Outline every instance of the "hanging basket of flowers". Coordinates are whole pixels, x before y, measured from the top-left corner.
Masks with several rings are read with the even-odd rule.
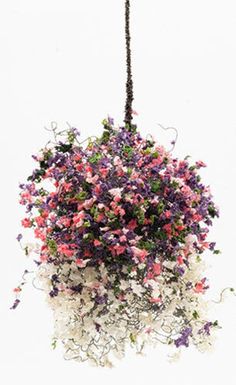
[[[132,121],[133,116],[132,105],[133,96],[130,53],[129,10],[130,3],[126,0],[127,94],[124,125],[116,128],[112,117],[103,121],[103,131],[100,138],[91,138],[85,142],[80,142],[79,132],[73,127],[61,132],[55,127],[51,127],[55,138],[34,157],[37,165],[26,183],[21,184],[20,203],[26,207],[26,216],[22,221],[23,227],[31,230],[36,240],[36,247],[25,249],[27,253],[37,253],[35,275],[46,295],[47,301],[54,314],[55,328],[53,342],[62,341],[65,351],[65,358],[91,362],[103,366],[109,366],[115,357],[120,358],[124,356],[127,345],[134,346],[139,353],[147,345],[155,345],[159,342],[173,346],[176,350],[194,343],[201,351],[210,346],[212,333],[218,326],[216,321],[208,319],[204,294],[208,288],[208,282],[204,274],[202,255],[207,248],[216,254],[215,243],[206,239],[213,218],[218,217],[218,209],[213,201],[209,187],[202,183],[199,170],[206,165],[201,161],[191,164],[187,156],[183,161],[176,158],[162,146],[151,138],[143,139]],[[13,309],[19,304],[20,285],[16,290],[17,296]],[[22,243],[20,234],[17,239]]]

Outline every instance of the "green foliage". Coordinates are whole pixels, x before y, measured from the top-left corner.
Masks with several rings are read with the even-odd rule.
[[[81,192],[75,195],[75,198],[79,200],[85,200],[86,199],[88,194],[87,193],[86,191],[81,191]]]
[[[98,163],[98,161],[102,158],[102,154],[98,153],[96,153],[88,159],[90,163],[94,164]]]
[[[126,155],[129,159],[133,154],[133,148],[127,145],[124,145],[122,149],[122,150],[125,156]]]
[[[151,183],[151,190],[154,194],[155,193],[160,189],[161,185],[161,181],[160,180],[156,180],[152,182]]]
[[[72,143],[66,144],[68,143],[60,143],[59,145],[55,146],[55,149],[60,152],[64,153],[69,152],[72,148]]]
[[[217,215],[217,212],[215,208],[213,207],[215,206],[209,205],[208,207],[208,211],[209,215],[213,218]]]
[[[57,245],[55,241],[51,239],[48,239],[47,241],[47,245],[49,249],[50,253],[50,254],[55,255],[56,255],[57,251]]]

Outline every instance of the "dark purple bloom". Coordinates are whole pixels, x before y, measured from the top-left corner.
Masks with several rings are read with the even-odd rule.
[[[105,304],[107,301],[107,296],[106,294],[102,296],[97,295],[95,298],[95,303],[100,304]]]
[[[80,294],[81,293],[83,289],[83,285],[81,283],[79,284],[71,287],[69,288],[75,292]]]
[[[16,238],[19,243],[23,237],[23,235],[22,234],[18,234],[18,236]]]
[[[59,283],[60,282],[58,278],[58,275],[57,274],[53,274],[51,278],[51,280],[55,283]]]
[[[52,288],[54,289],[50,291],[49,294],[52,298],[57,296],[59,291],[58,288],[54,287],[56,288]]]
[[[214,250],[216,245],[216,242],[212,242],[209,244],[209,248],[210,250]]]
[[[192,332],[192,328],[190,327],[188,327],[182,330],[184,331],[181,332],[181,336],[174,342],[177,348],[181,346],[183,346],[188,347],[189,345],[189,338]]]
[[[207,335],[210,335],[211,329],[211,328],[213,325],[213,323],[211,322],[206,322],[202,328],[200,329],[198,333],[200,334],[204,334],[203,333]]]
[[[9,309],[16,309],[20,302],[20,301],[21,300],[17,299],[15,300],[13,306]]]
[[[184,268],[180,267],[177,267],[176,270],[180,276],[183,276],[185,272]]]
[[[96,322],[95,323],[95,327],[97,332],[100,332],[101,329],[101,325]]]

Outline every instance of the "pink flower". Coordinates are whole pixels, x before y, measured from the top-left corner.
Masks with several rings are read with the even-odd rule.
[[[81,227],[83,225],[84,221],[85,215],[84,211],[83,211],[79,212],[80,213],[74,215],[73,219],[73,223],[77,226],[75,227]]]
[[[203,293],[204,289],[204,286],[202,282],[197,282],[199,283],[196,283],[194,291],[197,293]]]
[[[202,216],[199,214],[194,214],[192,217],[193,220],[197,222],[200,222],[202,220]]]
[[[163,229],[168,233],[166,234],[171,235],[172,230],[172,226],[170,222],[169,224],[165,224],[163,227]]]
[[[124,209],[123,208],[119,208],[119,213],[121,217],[125,215],[126,213]]]
[[[137,220],[136,219],[132,219],[131,222],[130,220],[127,226],[128,229],[131,230],[135,230],[133,229],[137,228],[138,224],[137,226]]]
[[[117,167],[117,176],[120,177],[124,176],[124,174],[125,174],[123,169],[121,167]]]
[[[98,182],[99,176],[97,175],[93,176],[94,177],[90,176],[89,175],[86,179],[86,182],[93,184],[96,184],[97,180]]]
[[[43,262],[47,262],[48,258],[49,257],[45,254],[41,254],[40,257],[40,262],[45,263]]]
[[[99,171],[104,179],[105,177],[106,179],[107,173],[108,175],[109,169],[108,168],[101,168]]]
[[[203,167],[207,167],[207,166],[204,162],[200,160],[201,161],[197,161],[196,164],[196,165],[198,168]]]
[[[126,249],[126,247],[124,246],[120,246],[122,245],[118,244],[116,245],[115,245],[113,249],[115,250],[116,254],[116,255],[120,255],[123,254]]]
[[[18,293],[22,291],[23,290],[19,287],[15,288],[12,290],[16,293]]]
[[[44,233],[40,230],[37,228],[34,230],[35,237],[42,240],[43,241],[45,241],[46,237]]]
[[[26,228],[30,228],[32,225],[32,223],[30,219],[26,218],[21,221],[22,226]]]
[[[185,229],[185,226],[183,225],[179,225],[175,227],[176,230],[181,231]]]
[[[154,263],[152,267],[153,271],[155,275],[160,275],[161,271],[161,264],[159,263]]]
[[[182,185],[181,192],[185,197],[191,197],[191,196],[193,193],[190,187],[186,185],[184,185],[183,187]]]
[[[85,168],[85,171],[88,173],[92,173],[93,171],[92,167],[89,165],[88,164]]]
[[[76,260],[76,265],[81,268],[85,267],[90,260],[91,259],[88,259],[84,260],[79,258],[77,259]]]
[[[62,217],[60,220],[60,223],[65,227],[69,227],[71,223],[71,219],[66,217]]]
[[[74,255],[74,251],[70,249],[70,246],[66,244],[63,244],[59,245],[57,249],[59,253],[63,254],[68,257],[72,257]]]
[[[177,259],[178,264],[181,265],[183,264],[183,257],[182,256],[178,256]]]
[[[137,166],[140,168],[142,166],[143,162],[142,158],[141,160],[140,158],[138,162],[137,161]]]
[[[72,184],[73,183],[68,183],[64,182],[63,185],[62,185],[65,191],[66,192],[70,192]]]
[[[150,298],[149,302],[150,301],[152,303],[157,303],[161,302],[161,298],[159,297],[157,298]]]
[[[95,238],[94,243],[95,248],[96,246],[100,246],[102,244],[97,238],[96,240]]]
[[[30,203],[32,202],[32,198],[31,194],[27,191],[25,191],[20,194],[22,199],[28,201]]]
[[[139,262],[144,262],[145,259],[148,254],[148,252],[147,251],[143,249],[139,249],[138,247],[134,246],[132,246],[131,249],[133,253],[133,255],[134,257],[139,259],[141,261]]]
[[[99,223],[100,222],[105,218],[105,215],[102,213],[101,213],[97,215],[95,219],[95,221]]]
[[[119,240],[121,241],[119,242],[126,242],[127,240],[126,236],[124,235],[122,235]]]
[[[43,216],[39,216],[34,218],[35,220],[35,221],[39,227],[41,227],[45,226],[45,222],[44,218],[41,217]]]
[[[169,210],[164,213],[164,214],[166,218],[170,218],[171,216],[171,211]]]
[[[86,249],[83,254],[85,257],[90,257],[92,255],[90,251],[91,250]]]
[[[84,166],[84,164],[82,163],[78,164],[77,164],[75,168],[76,168],[77,171],[81,172],[83,170]]]
[[[121,197],[122,196],[118,195],[114,197],[114,202],[120,202],[121,198]]]
[[[84,201],[83,205],[82,206],[86,209],[87,209],[91,208],[96,199],[97,198],[91,198],[89,199]]]

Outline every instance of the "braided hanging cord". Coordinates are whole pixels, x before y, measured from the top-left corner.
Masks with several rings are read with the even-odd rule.
[[[131,38],[130,33],[130,0],[126,0],[125,5],[125,27],[126,49],[126,62],[127,72],[126,93],[126,98],[125,113],[125,117],[124,122],[130,126],[131,126],[132,116],[132,103],[134,98],[133,97],[133,82],[132,78],[131,57],[131,53],[130,42]]]

